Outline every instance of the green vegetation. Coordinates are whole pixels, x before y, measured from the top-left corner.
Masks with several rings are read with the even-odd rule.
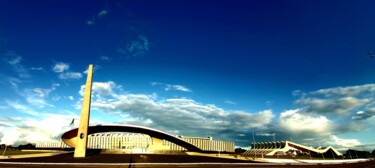
[[[9,150],[5,151],[5,152],[4,156],[15,155],[19,155],[32,154],[45,153],[49,153],[45,151],[27,151],[15,150],[11,150],[7,151]],[[2,156],[4,151],[3,149],[1,150],[0,151],[0,155]]]

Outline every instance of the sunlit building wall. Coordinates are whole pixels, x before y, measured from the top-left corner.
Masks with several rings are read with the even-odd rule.
[[[92,149],[146,149],[152,144],[152,140],[150,136],[144,134],[134,133],[98,133],[89,135],[87,144],[87,148]],[[215,140],[211,137],[204,138],[200,137],[190,137],[180,136],[178,137],[196,146],[204,151],[223,152],[234,152],[234,142],[219,141]],[[59,141],[60,142],[45,142],[37,143],[36,146],[38,148],[71,148],[63,142]],[[163,145],[169,146],[170,151],[185,151],[186,149],[180,146],[165,140],[163,140]]]

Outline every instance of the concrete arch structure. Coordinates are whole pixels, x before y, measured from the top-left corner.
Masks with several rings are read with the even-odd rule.
[[[108,132],[125,132],[140,133],[145,134],[150,136],[153,142],[153,145],[149,148],[158,149],[163,149],[163,143],[162,145],[163,140],[166,140],[176,144],[183,147],[189,151],[200,152],[202,152],[202,150],[196,146],[181,139],[177,137],[164,132],[158,130],[145,127],[130,125],[100,125],[96,126],[89,126],[88,129],[88,135],[97,133]],[[78,130],[78,128],[67,131],[61,137],[62,141],[66,144],[71,147],[76,147],[76,142],[79,137],[77,136]]]
[[[284,153],[292,149],[296,149],[311,154],[326,155],[330,155],[334,157],[337,156],[343,156],[343,154],[338,151],[331,146],[329,146],[323,149],[320,148],[322,147],[314,148],[310,147],[299,144],[289,141],[274,141],[270,142],[255,142],[251,144],[252,148],[248,150],[243,154],[248,155],[265,155],[272,156],[280,152]]]

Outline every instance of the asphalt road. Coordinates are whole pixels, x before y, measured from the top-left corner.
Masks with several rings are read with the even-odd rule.
[[[21,167],[35,168],[46,167],[63,168],[70,167],[79,168],[88,167],[111,168],[163,168],[182,167],[186,168],[207,167],[211,168],[222,167],[243,167],[262,168],[269,167],[274,168],[297,167],[324,168],[338,167],[351,168],[375,168],[375,160],[364,162],[345,164],[312,164],[292,163],[294,164],[286,163],[257,163],[249,161],[244,161],[233,159],[227,159],[216,157],[193,156],[185,155],[156,155],[134,154],[97,154],[83,158],[73,158],[72,154],[64,154],[60,155],[45,157],[10,159],[0,159],[0,167],[9,168],[17,168]]]
[[[180,167],[189,168],[206,167],[210,168],[221,167],[230,167],[228,168],[236,167],[240,167],[263,168],[267,167],[274,168],[297,167],[320,168],[335,168],[339,167],[348,168],[375,168],[375,162],[362,162],[364,163],[359,163],[335,165],[319,165],[297,164],[261,164],[263,163],[255,164],[250,164],[252,163],[247,164],[225,163],[226,164],[220,163],[217,164],[213,163],[181,164],[180,163],[174,164],[152,164],[148,163],[142,164],[125,164],[127,163],[119,164],[113,164],[107,163],[107,165],[103,164],[104,165],[92,164],[73,164],[65,165],[47,164],[49,165],[43,164],[1,164],[0,162],[0,167],[9,168],[32,168],[41,167],[45,168],[46,167],[63,168],[67,167],[82,168],[89,168],[93,167],[98,168],[169,168]]]

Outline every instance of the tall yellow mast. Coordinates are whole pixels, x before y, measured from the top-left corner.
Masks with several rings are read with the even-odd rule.
[[[87,135],[88,131],[90,112],[91,96],[92,86],[92,82],[93,66],[94,65],[90,64],[87,73],[87,78],[82,107],[79,126],[77,136],[77,140],[74,155],[75,158],[86,157],[87,141],[88,136]]]

